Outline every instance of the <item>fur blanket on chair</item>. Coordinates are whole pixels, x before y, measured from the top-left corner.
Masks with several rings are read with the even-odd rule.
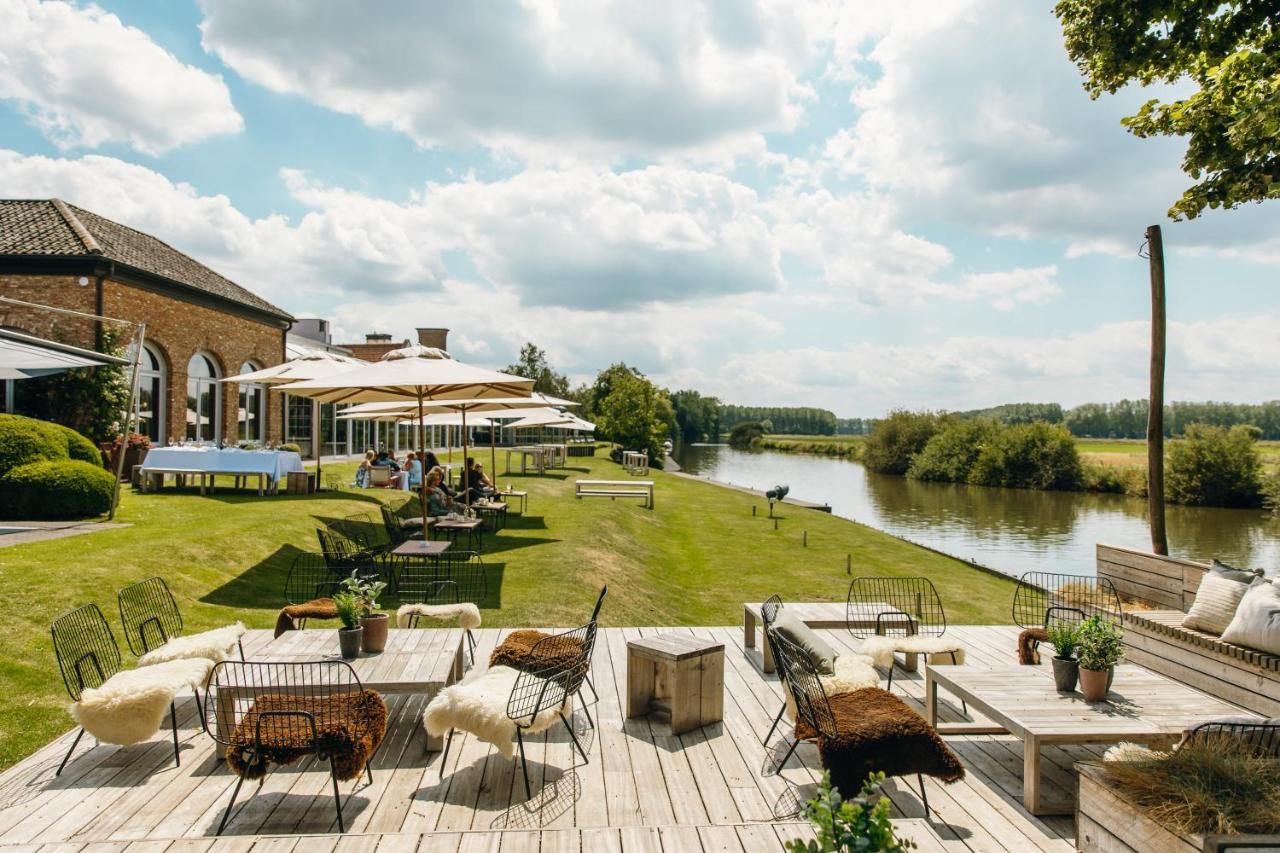
[[[406,604],[398,608],[396,616],[397,628],[408,628],[412,616],[439,621],[456,621],[458,627],[465,630],[471,630],[481,626],[481,615],[478,607],[474,603],[465,602],[456,604],[431,605],[423,604]]]
[[[386,735],[387,707],[381,695],[371,689],[343,694],[318,696],[266,694],[256,697],[253,705],[236,727],[226,751],[227,766],[245,779],[259,779],[266,775],[271,764],[287,765],[319,751],[332,759],[337,778],[344,781],[357,778]],[[263,720],[261,731],[262,743],[255,748],[258,721],[261,714],[280,711],[303,711],[314,715],[316,732],[314,741],[310,724],[303,717],[268,717]]]
[[[582,641],[575,637],[565,637],[555,644],[549,644],[535,655],[533,648],[539,641],[554,635],[539,631],[526,629],[511,632],[502,642],[495,647],[490,657],[490,666],[501,666],[523,671],[536,672],[552,667],[567,665],[582,655]]]
[[[300,621],[306,619],[337,619],[337,608],[332,598],[325,597],[316,599],[297,605],[289,605],[282,608],[277,619],[274,635],[277,638],[287,631],[298,630]]]
[[[820,675],[819,680],[827,696],[831,697],[869,687],[878,687],[881,678],[875,669],[871,659],[861,654],[837,655],[834,662],[834,673],[830,675]],[[794,700],[784,680],[783,685],[787,719],[794,722],[796,718],[796,708]]]
[[[202,687],[214,664],[209,659],[187,659],[161,663],[117,673],[99,687],[84,690],[79,700],[70,706],[70,713],[79,725],[101,742],[120,745],[127,745],[147,740],[158,731],[174,699],[179,692]]]
[[[891,693],[878,687],[871,687],[831,698],[830,703],[839,734],[834,738],[817,738],[823,767],[830,772],[832,784],[847,798],[857,796],[868,773],[879,771],[889,776],[901,776],[919,773],[933,776],[945,782],[954,782],[965,776],[964,766],[924,718]],[[801,722],[796,728],[796,737],[812,740],[818,734]]]
[[[508,666],[493,666],[487,669],[474,671],[460,682],[445,688],[432,699],[425,712],[424,723],[428,734],[437,737],[445,736],[452,728],[465,731],[494,746],[507,758],[513,757],[517,726],[507,715],[508,702],[520,672]],[[561,705],[543,711],[531,720],[520,720],[531,724],[524,729],[524,734],[535,734],[546,730],[557,722],[560,714],[569,715],[572,711],[572,697],[566,697]]]
[[[942,664],[952,664],[951,652],[955,654],[954,663],[958,665],[965,663],[965,650],[958,641],[944,636],[938,637],[916,635],[914,636],[872,636],[863,641],[857,650],[859,654],[870,657],[877,667],[886,668],[892,665],[895,653],[915,653],[925,655],[933,663],[932,657],[936,655],[942,658],[935,663]]]
[[[138,666],[148,666],[169,661],[204,658],[216,663],[230,658],[247,629],[241,621],[232,625],[195,634],[175,637],[158,648],[144,654],[138,660]]]
[[[1039,665],[1041,661],[1038,646],[1041,642],[1048,642],[1048,634],[1046,628],[1029,628],[1020,632],[1017,641],[1018,660],[1020,665]]]

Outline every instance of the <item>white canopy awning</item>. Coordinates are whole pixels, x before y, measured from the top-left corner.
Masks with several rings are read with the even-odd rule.
[[[99,366],[110,364],[125,365],[130,363],[125,359],[5,329],[0,329],[0,379],[23,379],[49,375],[70,369]]]

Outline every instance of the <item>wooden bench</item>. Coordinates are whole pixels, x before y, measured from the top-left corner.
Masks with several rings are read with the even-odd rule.
[[[654,509],[654,482],[647,480],[577,480],[575,484],[575,497],[579,499],[585,497],[610,497],[610,499],[636,497],[645,500],[647,508]]]
[[[201,496],[205,494],[208,482],[211,478],[211,472],[197,469],[175,468],[143,467],[141,469],[143,491],[162,490],[166,475],[174,476],[175,486],[184,486],[186,477],[199,478]]]
[[[1208,565],[1101,544],[1097,545],[1097,575],[1111,580],[1124,599],[1136,599],[1160,610],[1126,610],[1124,615],[1126,659],[1263,716],[1280,716],[1280,657],[1227,643],[1215,635],[1182,627],[1182,622]]]
[[[847,606],[846,602],[794,603],[787,602],[783,605],[786,610],[796,616],[808,627],[819,629],[844,629],[847,624]],[[756,644],[757,622],[763,630],[763,621],[760,610],[760,603],[744,603],[744,649],[754,649]],[[773,656],[768,642],[762,642],[762,669],[764,673],[771,673],[775,671]]]

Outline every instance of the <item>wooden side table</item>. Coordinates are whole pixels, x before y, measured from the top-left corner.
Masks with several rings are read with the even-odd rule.
[[[627,717],[632,718],[658,711],[670,714],[672,735],[723,720],[724,644],[718,642],[686,635],[668,633],[628,642],[628,690]]]

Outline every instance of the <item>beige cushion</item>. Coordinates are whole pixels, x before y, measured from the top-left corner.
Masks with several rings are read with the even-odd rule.
[[[1280,587],[1260,578],[1249,587],[1241,600],[1233,618],[1220,638],[1224,641],[1271,654],[1280,655]]]
[[[1248,583],[1232,579],[1222,573],[1211,571],[1205,574],[1198,589],[1193,603],[1182,623],[1182,627],[1218,634],[1222,634],[1231,622],[1239,604],[1249,587]]]
[[[778,614],[771,627],[775,632],[800,648],[808,657],[818,672],[825,674],[833,674],[836,654],[832,647],[798,618],[783,608]]]

